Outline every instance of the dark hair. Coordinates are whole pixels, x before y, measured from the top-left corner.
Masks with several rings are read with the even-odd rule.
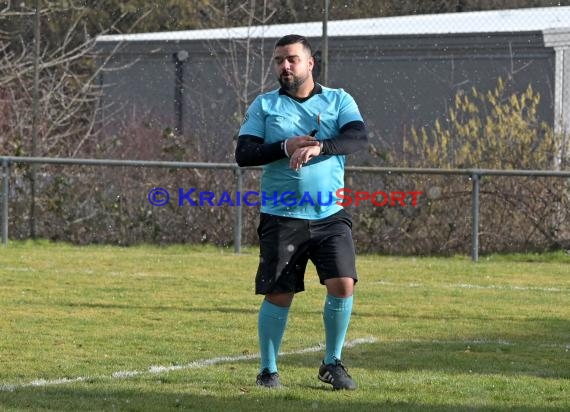
[[[289,45],[294,44],[301,43],[311,56],[312,54],[312,48],[307,38],[303,36],[294,34],[290,34],[282,37],[275,43],[275,48]]]

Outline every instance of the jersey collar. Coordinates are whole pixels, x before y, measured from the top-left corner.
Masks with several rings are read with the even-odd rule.
[[[289,94],[282,88],[279,89],[279,95],[285,95],[298,102],[302,103],[306,101],[312,97],[317,94],[321,94],[322,92],[322,86],[319,84],[315,82],[315,85],[309,96],[308,96],[304,98],[299,98],[292,96]]]

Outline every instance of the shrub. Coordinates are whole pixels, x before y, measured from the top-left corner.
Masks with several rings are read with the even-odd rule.
[[[499,78],[495,89],[482,93],[473,88],[470,94],[458,92],[445,120],[437,119],[431,128],[412,129],[412,137],[404,142],[403,165],[420,167],[449,168],[529,169],[550,170],[565,166],[565,138],[554,133],[551,127],[537,116],[541,96],[529,86],[523,93],[510,92],[507,84]],[[569,198],[568,182],[564,179],[529,177],[487,177],[482,178],[480,202],[480,246],[482,252],[503,252],[554,249],[568,246],[570,237]],[[425,224],[409,236],[416,243],[423,239],[426,244],[429,238],[434,246],[424,249],[428,252],[470,250],[470,216],[471,186],[465,179],[444,177],[423,177],[416,178],[416,183],[425,188],[427,195],[416,217]]]

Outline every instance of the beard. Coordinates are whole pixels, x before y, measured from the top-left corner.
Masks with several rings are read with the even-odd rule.
[[[288,92],[296,92],[300,87],[308,78],[308,76],[302,77],[295,76],[291,73],[284,72],[280,75],[278,79],[279,83],[284,90]],[[285,77],[283,76],[289,73],[289,77]]]

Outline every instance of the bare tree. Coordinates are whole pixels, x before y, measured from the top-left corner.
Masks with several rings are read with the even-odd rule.
[[[0,31],[0,132],[0,149],[4,154],[61,157],[72,157],[80,154],[89,142],[95,143],[99,128],[94,127],[99,118],[100,90],[97,81],[101,69],[94,64],[94,51],[95,37],[89,34],[83,19],[87,10],[70,2],[63,6],[59,3],[35,0],[35,10],[28,10],[24,1],[16,7],[7,1],[0,11],[0,21],[5,29]],[[36,238],[36,197],[41,195],[36,183],[36,164],[20,176],[29,180],[30,206],[28,220],[30,224],[30,237]],[[50,40],[49,18],[57,19],[64,12],[68,26],[61,36],[55,36],[59,41]],[[40,31],[40,24],[46,29]]]
[[[46,40],[37,57],[39,74],[38,85],[38,123],[37,127],[38,145],[36,154],[42,156],[77,156],[85,147],[86,143],[95,138],[99,129],[95,125],[99,119],[100,89],[98,81],[103,65],[96,65],[94,51],[95,37],[89,33],[83,20],[87,8],[72,5],[64,9],[47,2],[46,8],[41,11],[42,19],[57,18],[58,14],[64,12],[71,16],[69,25],[57,45]],[[30,33],[24,30],[16,31],[0,31],[0,110],[3,114],[0,118],[0,129],[9,131],[0,135],[0,148],[5,153],[21,155],[31,153],[30,142],[33,109],[34,51],[30,41]],[[7,21],[13,23],[14,19],[24,20],[34,18],[29,10],[13,9],[9,1],[6,6],[0,10],[0,22]],[[51,35],[46,31],[42,38]]]
[[[253,96],[265,90],[271,71],[271,62],[266,59],[264,37],[260,36],[259,40],[254,39],[252,32],[254,26],[263,26],[271,22],[277,10],[268,6],[268,0],[263,0],[260,11],[255,0],[246,0],[233,8],[228,7],[231,2],[227,1],[222,9],[213,9],[218,16],[217,21],[227,22],[237,15],[241,18],[246,17],[249,34],[244,38],[230,38],[226,41],[210,41],[209,45],[215,56],[217,64],[220,69],[226,83],[230,86],[236,102],[236,118],[240,122]],[[256,67],[259,69],[258,77],[254,76]]]

